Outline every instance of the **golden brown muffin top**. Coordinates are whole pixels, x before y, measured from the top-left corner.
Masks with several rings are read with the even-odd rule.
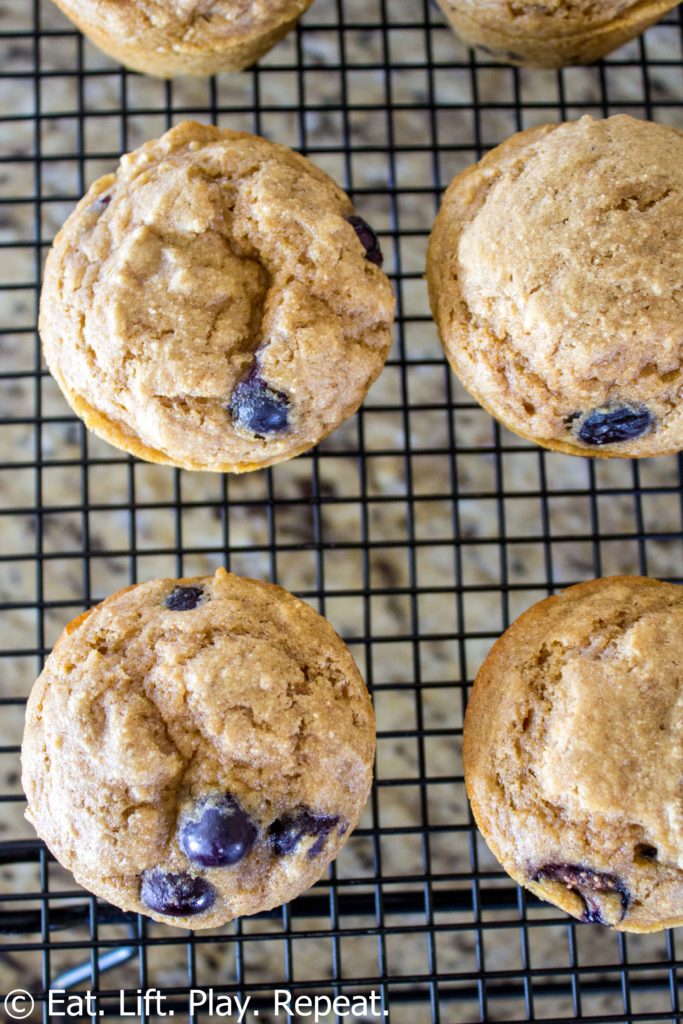
[[[511,33],[533,30],[541,31],[550,29],[557,33],[580,32],[597,27],[626,16],[634,9],[661,6],[661,0],[588,0],[527,0],[445,0],[452,8],[475,12],[477,19],[484,23],[490,20],[498,25],[507,21]]]
[[[683,313],[683,132],[621,115],[603,121],[585,117],[576,122],[531,129],[512,138],[454,181],[448,189],[431,239],[429,272],[433,308],[448,357],[467,388],[512,430],[543,444],[578,453],[642,456],[683,448],[683,408],[680,402]],[[626,423],[624,438],[611,436],[609,426],[614,419]]]
[[[86,887],[123,909],[139,911],[176,925],[205,928],[288,901],[319,878],[356,824],[370,789],[374,748],[374,720],[367,690],[347,648],[324,618],[282,589],[217,570],[216,576],[183,580],[154,580],[119,592],[69,626],[52,651],[29,699],[22,755],[23,783],[28,799],[28,816],[59,861]],[[188,834],[211,852],[210,830],[230,816],[244,847],[233,865],[209,866],[191,856]],[[163,913],[164,879],[169,878],[177,900],[185,894],[184,912]]]
[[[680,795],[683,766],[683,587],[637,577],[613,577],[578,585],[538,604],[521,616],[493,647],[477,677],[467,711],[464,744],[465,778],[478,825],[495,855],[514,879],[578,917],[632,931],[652,931],[683,920],[683,802]]]
[[[148,459],[196,469],[241,470],[268,465],[307,450],[356,410],[382,367],[390,346],[394,301],[389,281],[369,256],[354,225],[355,210],[342,190],[312,163],[285,147],[251,135],[186,122],[122,158],[118,173],[97,180],[60,231],[48,259],[41,303],[40,328],[47,362],[71,404],[90,426],[113,443]]]
[[[226,38],[232,41],[242,36],[249,36],[280,20],[288,20],[303,12],[309,5],[310,0],[58,0],[59,5],[72,17],[90,22],[96,19],[115,35],[133,40],[145,35],[148,49],[156,48],[184,50],[220,48]]]

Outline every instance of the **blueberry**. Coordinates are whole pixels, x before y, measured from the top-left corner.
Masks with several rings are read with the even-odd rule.
[[[381,267],[383,263],[383,255],[378,236],[374,229],[364,220],[360,217],[355,215],[347,218],[348,223],[355,229],[357,235],[366,251],[366,258],[376,265]]]
[[[634,852],[637,859],[655,862],[658,857],[658,851],[656,847],[650,844],[644,843],[640,843],[636,845]]]
[[[565,885],[567,889],[577,892],[584,901],[585,909],[582,919],[587,923],[605,924],[599,902],[594,896],[603,893],[616,893],[619,897],[622,909],[621,920],[625,915],[631,903],[631,895],[624,882],[615,875],[603,872],[598,872],[584,866],[560,863],[547,863],[530,874],[533,881],[548,879]]]
[[[206,867],[220,867],[231,866],[239,862],[247,855],[257,839],[258,830],[255,824],[236,799],[230,796],[225,796],[215,803],[205,802],[198,810],[199,816],[186,821],[180,830],[179,845],[193,863]]]
[[[646,409],[641,408],[618,407],[610,409],[594,410],[584,419],[578,431],[578,437],[584,444],[598,446],[617,443],[632,440],[639,437],[651,429],[654,422],[652,414]]]
[[[185,587],[181,586],[177,586],[164,600],[165,607],[173,611],[186,611],[195,609],[199,604],[203,596],[203,588],[191,586]]]
[[[232,395],[229,408],[232,419],[235,425],[261,438],[286,431],[289,426],[289,399],[284,393],[272,388],[260,377],[256,371],[252,371],[248,376],[237,385]]]
[[[209,909],[215,903],[216,893],[212,885],[203,878],[184,873],[179,874],[167,873],[158,868],[143,872],[142,876],[141,893],[142,902],[150,909],[164,915],[173,916],[192,916],[200,914]]]
[[[110,193],[102,193],[92,203],[89,209],[100,215],[106,208],[110,204],[112,197]]]
[[[340,822],[339,816],[317,815],[306,808],[302,808],[297,811],[276,820],[269,828],[268,837],[271,847],[276,854],[282,856],[293,852],[305,836],[317,837],[316,841],[308,851],[308,856],[312,858],[318,855],[324,847],[330,833]]]

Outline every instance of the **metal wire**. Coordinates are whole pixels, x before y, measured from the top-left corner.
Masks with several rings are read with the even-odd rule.
[[[514,887],[476,837],[464,792],[459,747],[467,688],[491,640],[525,607],[560,586],[610,572],[637,572],[680,581],[683,576],[683,464],[679,458],[605,464],[547,454],[504,432],[469,399],[447,368],[429,316],[422,277],[426,242],[441,192],[453,174],[514,131],[540,122],[623,111],[683,126],[683,70],[679,11],[596,68],[549,73],[500,68],[462,48],[428,0],[318,0],[295,32],[251,71],[203,82],[158,83],[126,72],[90,47],[46,0],[5,0],[0,11],[0,183],[2,444],[0,448],[0,639],[3,671],[0,683],[0,987],[29,989],[37,1002],[30,1021],[48,1020],[48,988],[94,992],[96,1007],[80,1020],[120,1019],[119,989],[134,1020],[156,1019],[135,1003],[137,989],[160,988],[178,1020],[209,1020],[188,1008],[192,988],[249,995],[263,1022],[271,1020],[274,988],[337,994],[377,991],[392,1023],[521,1021],[682,1021],[675,934],[627,937],[577,924]],[[289,906],[211,933],[189,934],[125,914],[84,893],[50,857],[24,821],[18,762],[24,701],[44,657],[67,620],[121,585],[155,576],[206,572],[218,565],[282,583],[316,605],[346,637],[374,694],[379,730],[377,778],[365,819],[327,879]],[[194,475],[140,464],[93,438],[69,412],[41,362],[36,320],[42,263],[52,236],[86,186],[124,152],[186,116],[254,131],[297,147],[334,175],[381,234],[399,301],[396,342],[386,369],[359,415],[311,454],[245,479]]]

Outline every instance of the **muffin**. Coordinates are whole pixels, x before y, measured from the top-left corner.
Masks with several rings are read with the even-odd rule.
[[[512,3],[504,0],[439,0],[439,5],[457,33],[470,46],[478,47],[495,59],[514,64],[545,68],[557,68],[569,65],[592,63],[640,34],[676,5],[678,0],[613,0],[550,0]]]
[[[254,63],[294,27],[299,17],[314,0],[175,0],[171,3],[167,0],[54,0],[57,5],[97,47],[127,67],[146,74],[167,78],[182,75],[206,76],[220,72],[240,70]]]
[[[622,931],[651,932],[683,923],[683,815],[681,811],[681,771],[683,763],[683,692],[680,685],[683,656],[683,587],[637,577],[613,577],[580,584],[537,604],[522,615],[495,644],[477,675],[465,718],[463,749],[466,786],[478,827],[492,852],[515,881],[582,921],[607,925]]]
[[[680,401],[683,328],[680,300],[683,260],[683,132],[621,115],[603,121],[585,117],[576,122],[534,128],[516,135],[455,178],[447,190],[430,239],[427,272],[432,310],[450,364],[470,394],[510,430],[547,448],[576,455],[639,457],[675,453],[683,447],[683,408]]]
[[[221,926],[236,917],[272,908],[294,898],[320,878],[356,826],[370,789],[375,742],[373,712],[365,685],[347,648],[326,620],[280,587],[238,577],[219,569],[213,577],[150,581],[119,592],[71,623],[61,636],[33,688],[28,704],[22,752],[23,784],[28,800],[27,816],[55,856],[85,888],[123,909],[145,914],[158,921],[194,929]]]
[[[357,215],[348,197],[327,175],[290,149],[251,135],[186,122],[122,158],[118,171],[96,180],[58,234],[48,256],[41,299],[40,328],[46,362],[73,410],[102,438],[140,458],[188,469],[242,472],[280,462],[311,448],[357,409],[382,368],[390,347],[395,298],[381,267],[382,257],[376,233]]]

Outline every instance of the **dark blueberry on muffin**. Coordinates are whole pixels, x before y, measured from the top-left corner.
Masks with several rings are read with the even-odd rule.
[[[581,865],[558,863],[550,863],[537,868],[532,874],[532,881],[550,880],[561,883],[569,890],[577,892],[583,900],[586,908],[583,917],[584,922],[606,924],[600,905],[600,897],[610,894],[618,894],[624,916],[631,902],[630,893],[621,879],[611,873],[599,872]]]
[[[339,816],[318,815],[306,808],[302,808],[297,811],[279,818],[271,825],[268,835],[272,849],[279,855],[284,855],[294,852],[304,837],[318,837],[308,851],[308,857],[315,857],[321,852],[330,833],[340,822]]]
[[[653,425],[653,417],[647,409],[635,409],[627,407],[620,407],[611,409],[596,410],[590,413],[583,421],[578,431],[578,438],[585,444],[598,446],[633,440],[641,436],[651,429]]]
[[[284,393],[271,387],[256,373],[252,373],[236,386],[230,402],[230,413],[235,426],[255,435],[256,437],[263,438],[285,432],[289,426],[289,399]]]
[[[203,596],[203,589],[193,586],[177,586],[166,598],[164,602],[166,607],[170,610],[175,611],[186,611],[195,609],[201,601]]]
[[[371,262],[380,267],[383,265],[383,256],[378,235],[372,227],[362,218],[358,216],[349,216],[348,221],[355,230],[358,237],[366,251],[366,258]]]
[[[209,882],[202,878],[185,873],[177,874],[167,873],[158,868],[143,873],[140,895],[143,903],[150,909],[163,915],[184,917],[200,914],[209,909],[215,901],[215,891]]]
[[[197,816],[189,818],[182,827],[180,833],[180,846],[192,862],[207,867],[222,867],[235,865],[245,857],[256,841],[258,834],[257,826],[234,797],[227,795],[215,803],[205,802],[195,812]]]

